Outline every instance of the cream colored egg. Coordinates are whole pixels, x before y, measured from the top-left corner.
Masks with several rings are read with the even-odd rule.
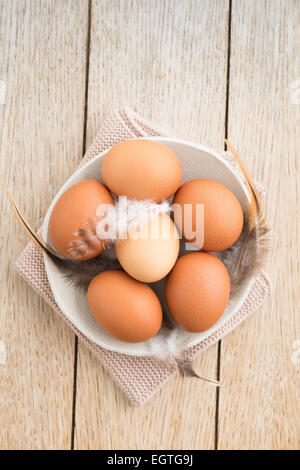
[[[178,232],[173,222],[168,215],[160,214],[145,224],[138,230],[129,232],[127,239],[119,241],[116,245],[116,251],[119,262],[127,273],[137,280],[144,282],[154,282],[160,280],[168,274],[174,265],[178,257],[180,244]]]

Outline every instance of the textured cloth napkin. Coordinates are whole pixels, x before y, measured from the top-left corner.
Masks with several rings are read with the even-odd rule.
[[[43,256],[31,241],[22,253],[17,262],[17,270],[37,292],[65,321],[79,338],[100,361],[133,404],[141,405],[148,401],[168,380],[178,372],[176,361],[162,361],[149,357],[130,356],[105,350],[91,341],[78,330],[66,317],[56,304],[49,284],[44,265]],[[165,135],[164,131],[141,117],[131,109],[125,108],[114,112],[104,124],[79,166],[85,164],[107,148],[123,140],[139,137]],[[260,271],[252,285],[248,295],[240,309],[224,324],[215,332],[195,346],[185,351],[183,358],[191,362],[204,350],[214,344],[241,323],[261,305],[265,298],[271,291],[271,283],[264,271]],[[231,157],[227,155],[226,158],[234,165]]]

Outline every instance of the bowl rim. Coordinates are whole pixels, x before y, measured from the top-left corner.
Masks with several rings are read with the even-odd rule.
[[[98,340],[91,336],[91,334],[84,329],[80,323],[69,316],[54,288],[51,270],[51,266],[54,262],[44,253],[44,262],[48,280],[54,298],[59,308],[67,319],[77,329],[90,341],[107,350],[131,356],[148,357],[152,357],[151,350],[139,351],[126,351],[113,345]],[[177,143],[185,145],[207,153],[213,156],[228,168],[228,169],[241,187],[247,199],[250,203],[250,195],[247,187],[244,181],[239,178],[237,172],[227,161],[221,154],[207,146],[193,142],[173,137],[159,136],[143,136],[127,140],[146,140]],[[254,274],[245,289],[243,294],[234,306],[229,317],[222,320],[222,315],[216,324],[204,332],[205,336],[201,339],[198,338],[199,333],[190,333],[190,337],[187,341],[187,345],[184,349],[188,349],[204,341],[231,320],[232,316],[238,311],[248,295],[255,278]],[[76,179],[85,168],[85,170],[97,160],[102,158],[107,154],[111,147],[108,148],[96,155],[89,161],[85,164],[79,167],[65,182],[59,189],[49,206],[44,218],[42,232],[43,239],[47,242],[48,234],[48,229],[50,217],[54,206],[61,195],[65,192],[70,180]]]

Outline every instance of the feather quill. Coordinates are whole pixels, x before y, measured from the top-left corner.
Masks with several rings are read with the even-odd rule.
[[[106,250],[96,257],[85,261],[77,261],[59,257],[45,241],[35,232],[22,214],[8,188],[7,187],[7,192],[10,203],[14,213],[17,219],[25,232],[34,243],[42,254],[46,254],[56,265],[61,271],[68,282],[78,288],[86,291],[90,282],[98,273],[109,270],[122,270],[121,266],[116,258],[112,247]]]
[[[250,195],[251,200],[244,214],[244,224],[242,232],[237,242],[231,247],[220,254],[220,257],[229,271],[231,282],[231,288],[234,293],[242,286],[249,281],[252,276],[259,271],[263,265],[268,251],[268,229],[263,211],[261,197],[257,190],[253,181],[237,152],[227,139],[225,139],[228,148],[238,164],[244,176],[246,185]]]
[[[185,359],[183,355],[184,350],[187,348],[187,338],[182,336],[180,333],[180,329],[169,319],[168,315],[164,311],[164,321],[161,329],[157,335],[149,340],[148,341],[149,348],[152,356],[161,361],[170,360],[174,361],[181,375],[185,377],[196,378],[216,386],[220,386],[220,382],[215,380],[206,378],[200,375],[195,371],[191,361]]]

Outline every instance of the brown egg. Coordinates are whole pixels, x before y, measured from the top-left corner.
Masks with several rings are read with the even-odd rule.
[[[123,195],[129,198],[138,200],[149,199],[160,202],[172,196],[178,188],[180,184],[182,176],[182,171],[180,163],[176,155],[167,147],[157,142],[141,139],[124,141],[114,146],[106,155],[103,160],[102,169],[102,176],[105,183],[111,191],[117,195]]]
[[[148,224],[144,224],[140,229],[132,233],[129,233],[127,239],[122,240],[115,245],[116,253],[119,261],[126,272],[136,279],[143,282],[154,282],[160,280],[168,274],[176,262],[179,252],[180,244],[178,232],[173,222],[167,214],[160,214],[151,220]]]
[[[182,256],[177,262],[167,278],[165,288],[166,299],[169,310],[175,321],[181,328],[190,332],[202,332],[210,328],[218,321],[225,309],[229,299],[230,291],[230,279],[227,271],[223,263],[217,258],[214,255],[202,252],[193,252]]]
[[[122,341],[133,343],[145,341],[156,335],[160,328],[162,323],[162,309],[158,298],[149,286],[134,279],[124,272],[116,271],[107,271],[99,274],[92,280],[89,286],[87,294],[88,303],[91,311],[96,320],[103,329],[112,336]]]
[[[80,260],[84,260],[92,258],[98,255],[105,247],[105,242],[100,241],[95,235],[95,220],[97,207],[101,204],[113,204],[113,200],[112,196],[105,186],[100,181],[88,179],[75,184],[65,191],[56,203],[51,214],[49,225],[50,237],[53,244],[60,254],[66,257]],[[88,242],[83,244],[83,237],[78,232],[84,227],[88,236]]]
[[[184,238],[191,243],[195,242],[195,246],[204,250],[215,252],[225,250],[236,242],[241,233],[243,225],[243,214],[241,206],[235,195],[225,186],[213,180],[205,179],[196,179],[187,182],[181,186],[175,195],[173,204],[179,205],[174,207],[174,219],[176,224],[182,232]],[[197,223],[196,204],[204,204],[204,233],[202,219],[198,215],[198,222]],[[200,239],[202,242],[201,231],[204,235],[204,243],[201,247]],[[191,204],[190,208],[183,206]]]

